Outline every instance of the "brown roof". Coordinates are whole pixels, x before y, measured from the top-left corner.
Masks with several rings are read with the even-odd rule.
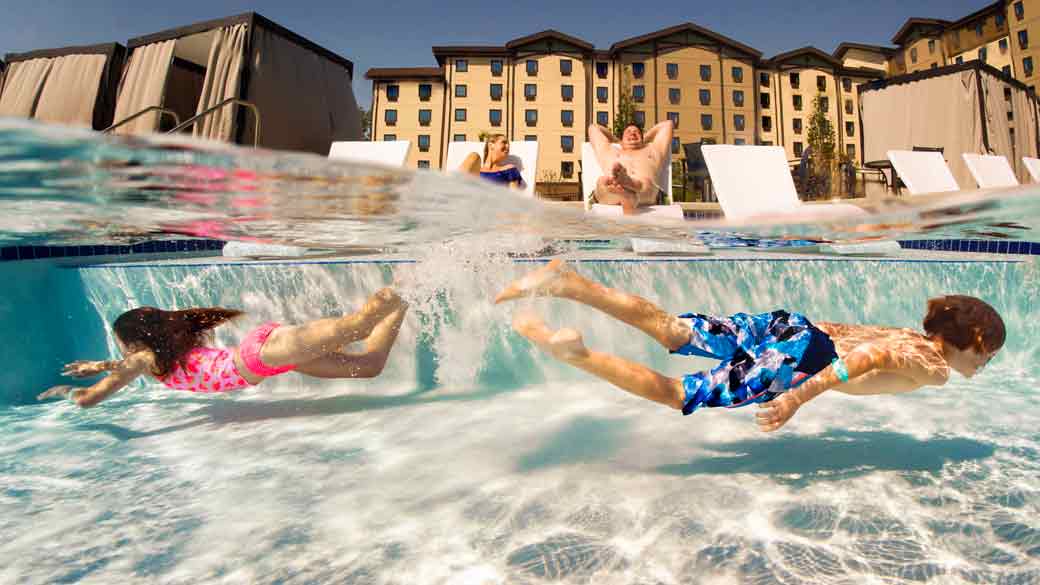
[[[892,44],[901,45],[906,38],[916,29],[920,27],[937,28],[944,29],[951,24],[949,21],[938,19],[920,18],[912,17],[908,19],[891,40]]]
[[[507,56],[510,52],[503,46],[490,46],[465,45],[461,46],[436,46],[432,47],[432,51],[438,63],[443,65],[445,58],[459,56]]]
[[[543,31],[508,41],[504,46],[508,49],[513,49],[518,47],[524,45],[542,40],[551,39],[560,40],[578,47],[587,51],[594,50],[594,45],[576,37],[571,36],[552,29]]]
[[[851,42],[841,42],[832,54],[837,59],[843,59],[844,55],[850,50],[857,49],[879,53],[887,56],[891,56],[898,52],[898,48],[894,47],[867,44]]]
[[[628,47],[656,39],[687,31],[696,33],[714,40],[756,58],[761,58],[762,52],[710,30],[689,22],[686,22],[675,26],[623,40],[613,44],[609,50],[612,54]]]
[[[831,55],[815,47],[807,46],[776,55],[768,60],[768,64],[778,64],[790,61],[799,57],[816,57],[830,64],[835,67],[841,67],[841,62]]]
[[[366,72],[365,78],[370,80],[385,79],[444,79],[444,73],[442,69],[437,67],[412,67],[408,68],[371,68]]]
[[[837,70],[838,75],[852,77],[883,78],[886,74],[885,72],[877,69],[850,67],[842,67]]]
[[[990,14],[996,12],[1003,12],[1005,7],[1005,0],[998,0],[954,22],[948,25],[949,28],[958,28],[967,24],[976,19]]]

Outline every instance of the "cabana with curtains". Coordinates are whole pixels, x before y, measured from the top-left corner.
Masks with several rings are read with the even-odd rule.
[[[48,122],[87,127],[99,130],[108,126],[111,122],[115,105],[115,96],[126,53],[126,48],[116,42],[98,45],[39,50],[26,53],[6,55],[7,67],[0,92],[0,116],[31,118]]]
[[[910,150],[914,147],[940,147],[961,189],[975,189],[976,185],[961,156],[965,153],[993,154],[1005,156],[1015,170],[1020,182],[1029,182],[1029,175],[1022,161],[1022,156],[1035,157],[1040,149],[1037,96],[1022,83],[994,68],[977,61],[964,63],[871,82],[860,86],[861,146],[865,161],[885,159],[887,150]]]
[[[198,137],[276,149],[307,151],[326,155],[333,141],[361,139],[360,113],[352,89],[353,64],[348,60],[253,12],[200,23],[132,39],[128,42],[129,54],[117,101],[115,119],[117,123],[149,107],[156,105],[175,112],[183,122],[233,97],[254,104],[259,114],[259,140],[255,135],[255,117],[251,108],[231,104],[220,108],[184,130]],[[153,111],[113,130],[118,133],[133,134],[171,130],[173,119]]]

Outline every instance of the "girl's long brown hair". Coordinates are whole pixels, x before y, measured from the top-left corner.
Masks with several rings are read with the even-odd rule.
[[[155,366],[151,374],[160,378],[168,375],[177,363],[192,349],[203,345],[208,341],[212,329],[243,314],[241,311],[217,307],[209,308],[198,308],[176,311],[166,311],[152,307],[140,307],[123,313],[114,322],[113,329],[116,336],[131,351],[146,349],[152,351],[155,357]]]

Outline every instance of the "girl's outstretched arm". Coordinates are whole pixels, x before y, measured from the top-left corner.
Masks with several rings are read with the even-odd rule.
[[[153,361],[152,356],[147,352],[137,352],[119,362],[105,362],[110,372],[107,376],[92,386],[85,388],[78,388],[66,385],[56,386],[38,395],[37,400],[60,396],[65,396],[77,403],[81,407],[85,408],[94,406],[126,386],[139,376],[149,371]]]

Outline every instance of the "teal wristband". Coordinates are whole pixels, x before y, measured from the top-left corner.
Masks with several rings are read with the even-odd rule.
[[[831,364],[834,372],[838,378],[843,383],[849,382],[849,375],[847,367],[844,361],[840,357],[833,360]]]

